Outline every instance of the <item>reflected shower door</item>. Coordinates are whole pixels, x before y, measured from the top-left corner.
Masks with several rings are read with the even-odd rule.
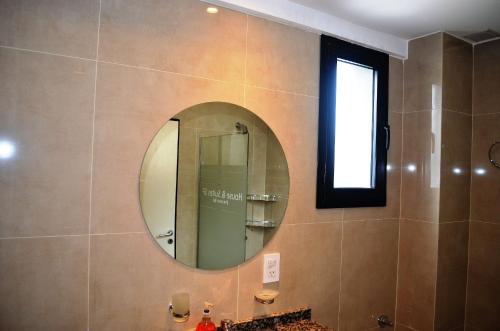
[[[198,267],[204,269],[222,269],[242,263],[245,259],[246,200],[247,191],[248,161],[248,134],[228,134],[216,136],[200,138],[199,191],[198,244]]]

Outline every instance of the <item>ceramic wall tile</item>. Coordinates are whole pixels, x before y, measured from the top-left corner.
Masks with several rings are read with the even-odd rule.
[[[400,227],[398,277],[397,302],[396,312],[397,322],[416,330],[433,330],[434,324],[434,311],[436,287],[436,280],[438,259],[438,224],[427,222],[400,220]]]
[[[403,122],[404,131],[403,138],[403,166],[401,206],[401,216],[404,218],[437,222],[439,215],[439,204],[441,161],[440,139],[441,135],[441,117],[442,111],[426,111],[409,113],[404,115]]]
[[[445,33],[443,35],[443,87],[442,102],[443,108],[450,109],[459,112],[470,114],[472,113],[472,86],[473,48],[471,44]]]
[[[244,68],[246,25],[246,15],[222,8],[214,15],[206,13],[206,3],[193,0],[175,1],[177,0],[157,1],[151,0],[138,2],[130,0],[122,1],[102,0],[99,59],[105,61],[152,68],[214,79],[241,83],[244,78]]]
[[[88,278],[88,236],[67,236],[63,237],[17,239],[6,239],[0,240],[0,307],[0,330],[31,330],[52,331],[77,330],[82,331],[87,330]]]
[[[2,9],[0,13],[0,46],[6,46],[86,58],[95,59],[97,50],[99,10],[99,0],[66,1],[62,0],[40,1],[28,0],[24,1],[6,0],[2,2]]]
[[[473,123],[472,167],[471,190],[471,219],[500,223],[500,193],[500,169],[496,168],[489,162],[488,151],[493,143],[500,140],[500,113],[490,115],[478,116],[474,116]],[[494,152],[496,160],[500,160],[500,148],[496,148]]]
[[[469,259],[466,318],[466,325],[473,330],[495,330],[500,323],[500,315],[499,311],[500,303],[500,265],[497,260],[500,255],[500,225],[491,223],[479,222],[472,221],[470,227]]]
[[[27,236],[88,233],[92,123],[95,71],[95,63],[73,59],[0,48],[0,114],[0,137],[14,145],[15,153],[10,159],[0,159],[0,180],[2,188],[0,192],[0,237]]]
[[[439,224],[438,260],[435,323],[435,330],[452,330],[459,326],[463,327],[465,316],[465,305],[467,274],[468,252],[468,236],[469,222],[452,222],[450,223]]]
[[[396,290],[398,243],[398,219],[393,220],[373,221],[356,221],[344,222],[343,226],[341,287],[340,330],[365,330],[378,327],[376,319],[379,315],[386,314],[393,321],[395,317],[394,313]]]
[[[410,112],[435,109],[441,108],[442,78],[442,33],[437,33],[432,35],[416,39],[410,41],[408,47],[408,58],[405,62],[404,71],[405,78],[404,91],[404,112]]]
[[[500,113],[500,96],[498,92],[500,88],[500,61],[498,60],[500,57],[500,40],[497,40],[485,43],[474,46],[474,71],[473,114]]]
[[[453,221],[461,221],[469,219],[470,194],[470,166],[472,130],[472,117],[465,114],[443,110],[442,122],[442,134],[441,141],[442,145],[441,166],[441,177],[439,211],[439,218],[440,222]]]
[[[248,22],[247,56],[246,65],[246,84],[276,90],[281,90],[313,96],[319,96],[319,63],[320,41],[319,35],[286,25],[255,17],[249,15]]]

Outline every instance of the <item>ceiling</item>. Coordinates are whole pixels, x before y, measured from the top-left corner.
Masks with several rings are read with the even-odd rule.
[[[349,41],[384,51],[394,56],[406,58],[408,49],[408,40],[428,34],[441,31],[450,33],[474,43],[500,37],[500,0],[200,0],[202,1],[259,16],[287,24],[296,26],[319,33],[329,34]]]
[[[292,0],[290,1],[352,22],[369,28],[403,38],[410,39],[437,31],[446,31],[461,36],[465,36],[490,29],[500,32],[500,0]]]

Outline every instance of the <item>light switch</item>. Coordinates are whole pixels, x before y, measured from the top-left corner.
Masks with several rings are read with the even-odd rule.
[[[280,269],[280,254],[278,253],[274,253],[272,254],[265,254],[264,256],[263,275],[263,283],[268,283],[277,282],[279,281]]]

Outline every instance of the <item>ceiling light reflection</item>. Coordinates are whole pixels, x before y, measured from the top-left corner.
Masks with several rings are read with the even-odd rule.
[[[411,172],[415,172],[417,168],[416,165],[412,164],[410,164],[407,166],[407,170]]]
[[[13,157],[15,153],[15,145],[11,142],[7,140],[0,140],[0,159],[8,159]]]
[[[478,175],[482,175],[486,174],[486,170],[483,168],[477,168],[476,167],[475,172]]]

